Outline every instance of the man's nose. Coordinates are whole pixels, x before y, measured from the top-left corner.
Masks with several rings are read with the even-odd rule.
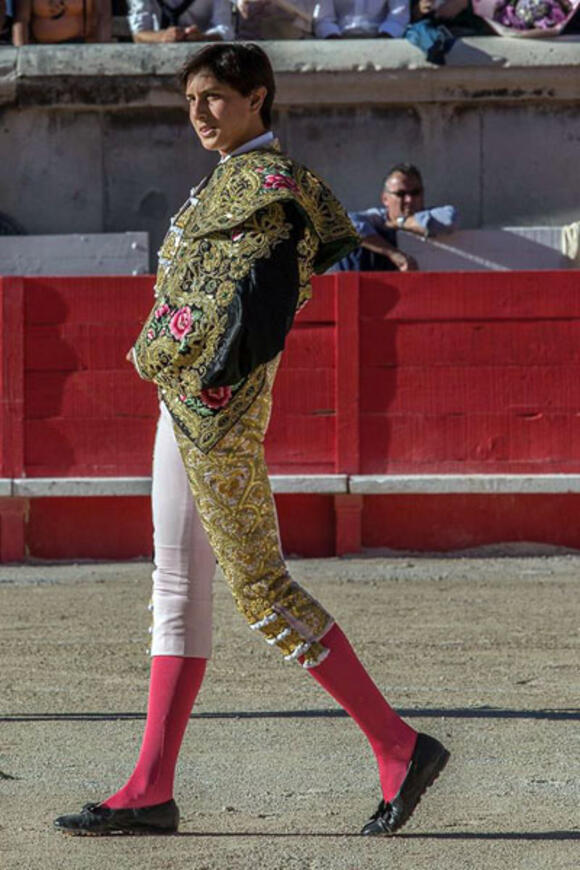
[[[204,109],[203,105],[201,101],[191,102],[191,114],[194,119],[200,119],[204,117]]]

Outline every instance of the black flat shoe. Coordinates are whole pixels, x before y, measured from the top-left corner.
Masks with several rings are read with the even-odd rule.
[[[406,776],[397,794],[391,802],[381,801],[377,810],[364,826],[361,833],[368,836],[393,834],[407,822],[427,788],[432,785],[448,762],[450,754],[440,742],[428,735],[419,733],[416,744]]]
[[[122,809],[111,809],[100,804],[89,803],[84,806],[80,813],[61,816],[54,821],[55,828],[71,835],[98,836],[113,834],[169,834],[177,832],[179,821],[179,811],[176,802],[172,799],[167,802],[142,808]]]

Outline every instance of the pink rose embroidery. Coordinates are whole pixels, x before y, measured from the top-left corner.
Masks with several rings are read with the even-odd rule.
[[[186,306],[174,312],[169,324],[170,332],[175,339],[180,341],[183,337],[189,333],[192,323],[192,318],[191,309]]]
[[[298,186],[294,180],[282,174],[269,174],[265,176],[264,187],[271,189],[288,189],[295,192],[298,191]]]
[[[219,409],[225,407],[231,399],[232,393],[231,387],[227,386],[221,386],[223,387],[211,388],[202,390],[200,394],[200,399],[206,407],[213,409]]]
[[[165,303],[159,307],[155,312],[155,318],[159,320],[160,319],[167,313],[170,311],[169,306]]]
[[[149,329],[147,333],[147,339],[152,341],[155,336],[153,329]]]

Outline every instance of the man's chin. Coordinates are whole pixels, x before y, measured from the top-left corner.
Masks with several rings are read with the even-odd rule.
[[[197,133],[198,139],[203,148],[210,151],[219,150],[220,146],[219,135],[215,135],[203,136]]]

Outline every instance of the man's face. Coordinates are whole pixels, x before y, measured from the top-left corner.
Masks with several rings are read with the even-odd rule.
[[[208,150],[219,151],[222,156],[230,153],[243,144],[263,132],[264,128],[259,112],[267,91],[265,87],[258,88],[246,97],[227,84],[219,82],[209,71],[202,70],[188,79],[185,94],[189,104],[189,115],[190,121],[201,142],[202,146]]]
[[[395,220],[400,216],[407,217],[423,209],[424,200],[422,186],[418,179],[412,175],[408,176],[396,171],[388,177],[382,194],[381,201],[386,208],[390,219]]]

